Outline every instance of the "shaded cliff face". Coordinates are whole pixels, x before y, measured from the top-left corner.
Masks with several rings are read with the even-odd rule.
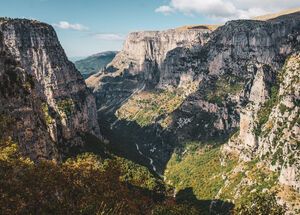
[[[86,86],[83,79],[73,64],[69,62],[58,40],[54,29],[50,26],[36,21],[3,19],[0,23],[1,43],[1,47],[3,55],[1,67],[1,79],[6,80],[1,83],[1,87],[4,91],[1,96],[2,111],[2,115],[6,116],[17,123],[12,123],[13,129],[5,132],[5,136],[11,136],[20,144],[22,151],[33,159],[43,158],[52,159],[60,158],[61,152],[67,152],[73,146],[84,146],[83,136],[88,133],[100,137],[95,101],[92,95]]]

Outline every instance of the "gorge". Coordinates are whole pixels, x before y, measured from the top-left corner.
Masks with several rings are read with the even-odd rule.
[[[169,163],[175,155],[184,160],[190,146],[204,148],[220,147],[220,159],[238,160],[246,163],[237,166],[224,173],[212,173],[209,177],[221,177],[230,178],[232,173],[244,174],[248,162],[257,161],[257,166],[264,166],[279,174],[277,182],[261,189],[273,189],[278,183],[292,187],[299,192],[299,126],[297,122],[299,118],[299,73],[296,65],[299,65],[299,12],[261,21],[231,21],[222,26],[191,26],[160,32],[137,32],[129,35],[123,49],[107,67],[86,80],[88,86],[93,89],[103,132],[120,155],[153,169],[159,174],[163,174],[168,182],[168,175],[175,177],[170,183],[176,187],[179,180],[185,181],[187,176],[177,177],[180,172],[168,173],[175,170]],[[211,195],[198,195],[199,198],[216,198],[222,195],[222,191],[235,179],[219,180],[218,190]],[[235,186],[245,183],[251,184],[254,180],[239,178]],[[293,70],[283,66],[293,64]],[[206,184],[199,189],[209,189]],[[233,199],[238,196],[226,196]],[[189,181],[185,186],[191,186]],[[271,174],[267,170],[264,174]],[[221,161],[218,165],[223,166]]]
[[[33,20],[0,18],[0,142],[1,186],[3,214],[10,214],[15,211],[6,205],[17,205],[21,209],[16,214],[30,213],[34,209],[37,213],[110,214],[252,214],[243,209],[243,205],[252,205],[253,195],[273,194],[277,205],[270,209],[269,214],[300,214],[300,124],[299,117],[300,85],[299,81],[300,61],[300,11],[260,20],[236,20],[227,22],[223,25],[196,25],[161,31],[134,32],[129,34],[122,50],[116,54],[112,61],[98,72],[84,79],[73,63],[68,60],[52,26]],[[53,185],[55,192],[30,194],[31,184],[26,183],[35,171],[37,179],[44,183],[35,186]],[[10,181],[16,181],[26,188],[26,192],[15,195]],[[64,184],[60,184],[56,178],[63,178]],[[49,169],[49,179],[43,175]],[[40,206],[30,202],[36,202],[41,199]],[[72,191],[63,191],[66,186]],[[280,209],[283,204],[287,210]],[[55,206],[49,207],[53,201]]]

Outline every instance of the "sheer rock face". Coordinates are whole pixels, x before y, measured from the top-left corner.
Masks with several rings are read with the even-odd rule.
[[[162,64],[163,64],[168,52],[176,48],[181,47],[186,47],[184,48],[192,47],[195,45],[202,45],[206,43],[209,37],[210,30],[206,29],[196,30],[185,30],[173,29],[165,31],[143,32],[136,32],[130,34],[125,42],[123,51],[115,58],[111,65],[119,69],[128,69],[129,73],[137,74],[143,71],[145,80],[153,82],[153,84],[157,84],[157,82],[163,82],[162,77],[160,77],[160,73],[156,74],[153,74],[153,70],[158,72],[167,68],[162,68]],[[161,84],[162,88],[166,86]]]
[[[163,31],[159,32],[159,31],[138,32],[130,33],[124,45],[123,51],[115,58],[111,65],[119,69],[129,69],[128,64],[129,63],[131,67],[131,71],[141,72],[148,68],[143,68],[147,60],[157,64],[158,67],[160,67],[166,57],[166,54],[171,50],[178,47],[191,47],[196,44],[204,44],[208,38],[208,34],[211,30],[181,30],[173,29],[171,30]]]
[[[276,77],[283,65],[285,60],[290,54],[299,49],[300,43],[300,12],[265,22],[261,21],[241,20],[229,22],[216,30],[211,34],[208,42],[202,46],[194,47],[190,49],[178,48],[169,52],[164,64],[173,72],[167,76],[174,77],[178,73],[183,73],[187,71],[194,77],[202,77],[198,91],[190,95],[177,111],[173,113],[174,125],[181,119],[190,118],[190,122],[180,129],[175,128],[177,135],[183,137],[182,139],[196,139],[205,141],[211,139],[222,139],[239,127],[240,118],[251,119],[252,114],[246,112],[244,107],[249,103],[255,103],[255,107],[262,103],[269,97],[272,85],[276,83]],[[247,144],[254,148],[256,147],[255,138],[249,136]],[[211,105],[198,105],[205,102],[212,103]],[[251,130],[251,125],[246,126],[242,126]],[[215,106],[219,108],[212,108]]]
[[[2,32],[0,34],[0,54],[1,52],[0,61],[0,86],[1,90],[0,99],[1,106],[0,107],[0,118],[1,128],[0,141],[4,140],[10,137],[19,142],[19,146],[22,152],[34,159],[45,158],[49,158],[59,160],[60,158],[57,147],[50,137],[42,109],[43,99],[38,96],[36,91],[34,90],[35,84],[34,78],[23,70],[25,69],[20,66],[20,62],[16,61],[13,56],[9,53],[4,44]]]
[[[147,88],[151,88],[158,86],[165,89],[167,86],[165,82],[171,83],[178,87],[179,82],[173,81],[172,82],[170,77],[163,77],[166,72],[162,72],[168,68],[162,66],[166,58],[169,51],[179,47],[190,48],[196,45],[203,45],[208,41],[211,30],[205,28],[201,29],[175,29],[164,31],[160,31],[136,32],[129,34],[125,42],[123,49],[106,68],[106,69],[91,77],[86,81],[88,86],[94,89],[98,106],[103,109],[108,109],[119,106],[135,92]],[[185,74],[181,75],[183,80],[187,78]],[[172,77],[174,80],[178,77]]]
[[[17,125],[12,134],[11,134],[19,143],[24,152],[34,159],[40,158],[40,157],[49,159],[61,157],[57,150],[63,151],[72,146],[82,146],[84,143],[81,136],[87,133],[100,137],[100,132],[97,120],[97,115],[95,102],[94,98],[86,86],[83,79],[72,63],[69,62],[58,40],[54,29],[50,26],[36,21],[3,19],[0,23],[1,43],[2,52],[12,61],[12,65],[4,60],[5,67],[1,67],[1,74],[9,79],[10,70],[10,66],[15,66],[17,79],[25,80],[22,86],[27,84],[26,77],[31,77],[31,81],[33,86],[28,88],[27,96],[24,98],[16,93],[16,97],[10,97],[2,98],[4,106],[1,111],[5,111],[17,120]],[[18,88],[13,89],[18,93]]]
[[[240,131],[238,137],[229,141],[229,144],[223,148],[227,151],[234,151],[239,153],[241,159],[245,161],[251,160],[255,157],[259,157],[270,166],[271,169],[279,172],[279,181],[283,184],[291,186],[300,192],[300,177],[299,173],[300,167],[300,152],[299,148],[300,136],[300,127],[299,123],[300,109],[299,105],[300,97],[300,84],[299,80],[300,66],[300,56],[299,51],[288,58],[285,65],[278,75],[279,90],[273,97],[273,102],[268,104],[270,110],[266,110],[267,98],[260,103],[253,102],[248,104],[241,114],[240,127]],[[264,83],[258,87],[255,83],[256,90],[260,89],[260,93],[264,93]],[[266,119],[261,123],[262,117]]]
[[[293,187],[299,191],[300,183],[300,178],[299,173],[300,167],[299,162],[299,146],[299,124],[295,121],[299,120],[299,54],[292,53],[299,53],[300,38],[299,21],[300,21],[299,12],[272,20],[268,22],[273,32],[268,33],[270,40],[266,38],[270,46],[271,50],[265,49],[259,56],[259,61],[255,66],[256,68],[251,83],[245,91],[249,101],[245,107],[241,106],[240,123],[240,130],[237,137],[231,138],[228,144],[224,146],[224,151],[234,152],[239,154],[241,160],[245,161],[249,161],[259,156],[272,170],[279,172],[279,182]],[[279,91],[274,94],[274,90],[278,84]],[[286,65],[283,64],[287,58]]]
[[[279,181],[284,184],[289,185],[295,188],[300,192],[300,150],[299,146],[300,142],[300,84],[299,76],[300,72],[300,52],[296,53],[289,58],[280,74],[280,79],[279,81],[280,85],[276,102],[272,109],[267,122],[262,126],[262,133],[258,138],[259,146],[256,153],[265,159],[268,159],[270,167],[280,173]]]

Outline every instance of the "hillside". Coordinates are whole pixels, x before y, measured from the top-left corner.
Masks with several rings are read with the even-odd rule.
[[[170,184],[175,186],[177,190],[193,187],[195,193],[199,199],[209,199],[214,198],[233,201],[236,207],[240,207],[248,201],[251,193],[276,192],[280,201],[286,203],[291,214],[296,214],[300,212],[300,206],[299,202],[300,198],[298,176],[299,178],[299,130],[300,126],[299,121],[299,86],[300,58],[298,53],[289,57],[284,66],[278,75],[277,91],[274,91],[271,97],[258,107],[254,103],[247,106],[243,111],[240,122],[240,130],[233,135],[222,147],[209,146],[196,142],[187,143],[184,148],[175,152],[168,163],[165,172],[165,181]],[[249,118],[252,114],[257,117]],[[250,143],[251,139],[255,142]]]
[[[117,53],[117,52],[110,51],[108,52],[104,52],[93,55],[88,57],[84,59],[79,60],[74,63],[76,67],[81,73],[83,75],[84,79],[88,78],[89,76],[98,72],[102,69],[106,67],[113,59]]]

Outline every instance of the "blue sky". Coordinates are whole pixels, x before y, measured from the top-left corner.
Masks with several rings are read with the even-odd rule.
[[[60,41],[69,57],[82,56],[86,56],[103,51],[114,50],[121,50],[124,39],[129,32],[144,30],[159,30],[172,28],[184,25],[197,24],[208,24],[217,23],[236,18],[247,18],[251,16],[265,14],[263,13],[299,6],[298,0],[285,0],[284,4],[278,0],[181,0],[0,0],[1,5],[0,10],[0,16],[3,16],[36,19],[54,25]],[[261,6],[257,8],[258,2]]]

